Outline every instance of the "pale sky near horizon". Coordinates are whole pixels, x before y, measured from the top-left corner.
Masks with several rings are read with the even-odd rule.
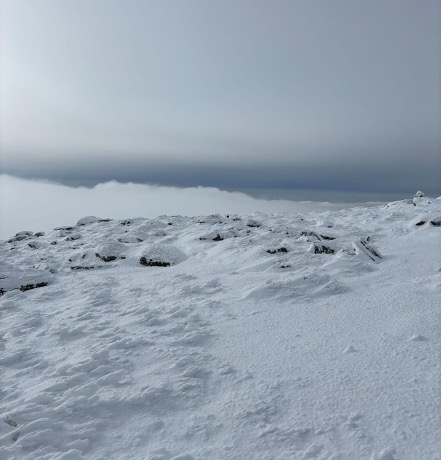
[[[0,139],[2,172],[23,177],[43,178],[71,184],[93,184],[110,180],[180,186],[206,186],[232,190],[260,190],[277,197],[279,190],[299,190],[347,194],[350,200],[358,194],[403,194],[407,196],[421,188],[432,195],[440,191],[440,2],[436,0],[310,1],[215,1],[67,0],[3,0],[1,9],[0,88]]]

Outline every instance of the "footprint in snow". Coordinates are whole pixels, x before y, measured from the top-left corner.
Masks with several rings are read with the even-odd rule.
[[[351,353],[355,353],[359,350],[355,349],[352,345],[350,345],[342,352],[345,354]]]
[[[4,419],[4,423],[5,423],[12,427],[17,427],[17,423],[8,415],[6,415]]]
[[[411,341],[416,341],[414,342],[421,341],[425,341],[429,340],[425,337],[419,334],[415,334],[408,340]]]
[[[390,446],[378,453],[380,454],[374,454],[371,458],[370,460],[395,460],[397,459],[396,454],[396,450],[394,447]]]

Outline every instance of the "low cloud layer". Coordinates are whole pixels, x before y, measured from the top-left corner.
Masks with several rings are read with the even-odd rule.
[[[57,226],[74,224],[82,217],[89,215],[114,218],[148,217],[152,218],[162,215],[205,215],[215,213],[227,213],[248,214],[258,211],[271,213],[284,211],[305,212],[315,209],[351,207],[349,204],[310,202],[297,202],[285,200],[268,200],[256,199],[243,193],[223,191],[215,188],[200,187],[196,188],[179,188],[128,183],[110,182],[99,184],[92,188],[79,187],[75,188],[48,182],[26,180],[6,175],[0,175],[0,239],[5,239],[22,230],[41,231],[49,231]]]
[[[402,149],[392,147],[388,153],[366,147],[359,147],[359,155],[353,157],[350,151],[343,151],[317,158],[312,151],[310,160],[296,161],[285,154],[269,148],[267,154],[260,150],[254,158],[252,152],[234,159],[222,154],[215,160],[207,161],[202,158],[181,158],[177,155],[170,158],[152,158],[132,155],[127,152],[104,154],[98,157],[82,155],[78,156],[72,152],[64,157],[45,157],[31,151],[2,159],[3,173],[29,179],[44,179],[73,186],[91,186],[114,180],[119,182],[148,183],[174,187],[209,187],[242,192],[253,189],[268,190],[267,195],[277,198],[285,198],[282,194],[278,196],[278,190],[293,190],[316,191],[315,198],[300,198],[304,199],[336,201],[328,196],[330,192],[341,194],[343,201],[389,200],[391,195],[405,198],[420,188],[433,195],[440,194],[440,146],[434,146],[431,150],[437,153],[432,159],[425,155],[428,146],[423,140],[420,144],[411,142]],[[361,198],[364,193],[368,198]]]

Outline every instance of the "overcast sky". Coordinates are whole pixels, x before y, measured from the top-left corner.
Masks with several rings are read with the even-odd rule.
[[[3,173],[56,180],[68,184],[94,184],[112,179],[170,186],[205,186],[272,195],[306,199],[306,192],[319,199],[336,194],[354,202],[362,195],[408,196],[419,188],[430,194],[440,194],[440,0],[326,0],[254,1],[42,0],[3,0],[1,14],[0,126],[1,164]]]

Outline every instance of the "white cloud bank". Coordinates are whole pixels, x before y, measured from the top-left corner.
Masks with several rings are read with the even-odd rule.
[[[7,175],[0,175],[0,239],[7,239],[19,231],[25,230],[36,231],[49,231],[57,226],[74,224],[82,217],[90,215],[106,218],[156,217],[162,215],[181,215],[194,216],[221,213],[249,214],[258,211],[270,213],[284,211],[306,212],[314,209],[341,208],[354,206],[350,204],[307,202],[299,202],[284,200],[268,200],[256,199],[242,193],[224,191],[214,188],[199,187],[195,188],[179,188],[129,183],[107,182],[91,188],[80,187],[76,188],[48,182],[21,179]]]

